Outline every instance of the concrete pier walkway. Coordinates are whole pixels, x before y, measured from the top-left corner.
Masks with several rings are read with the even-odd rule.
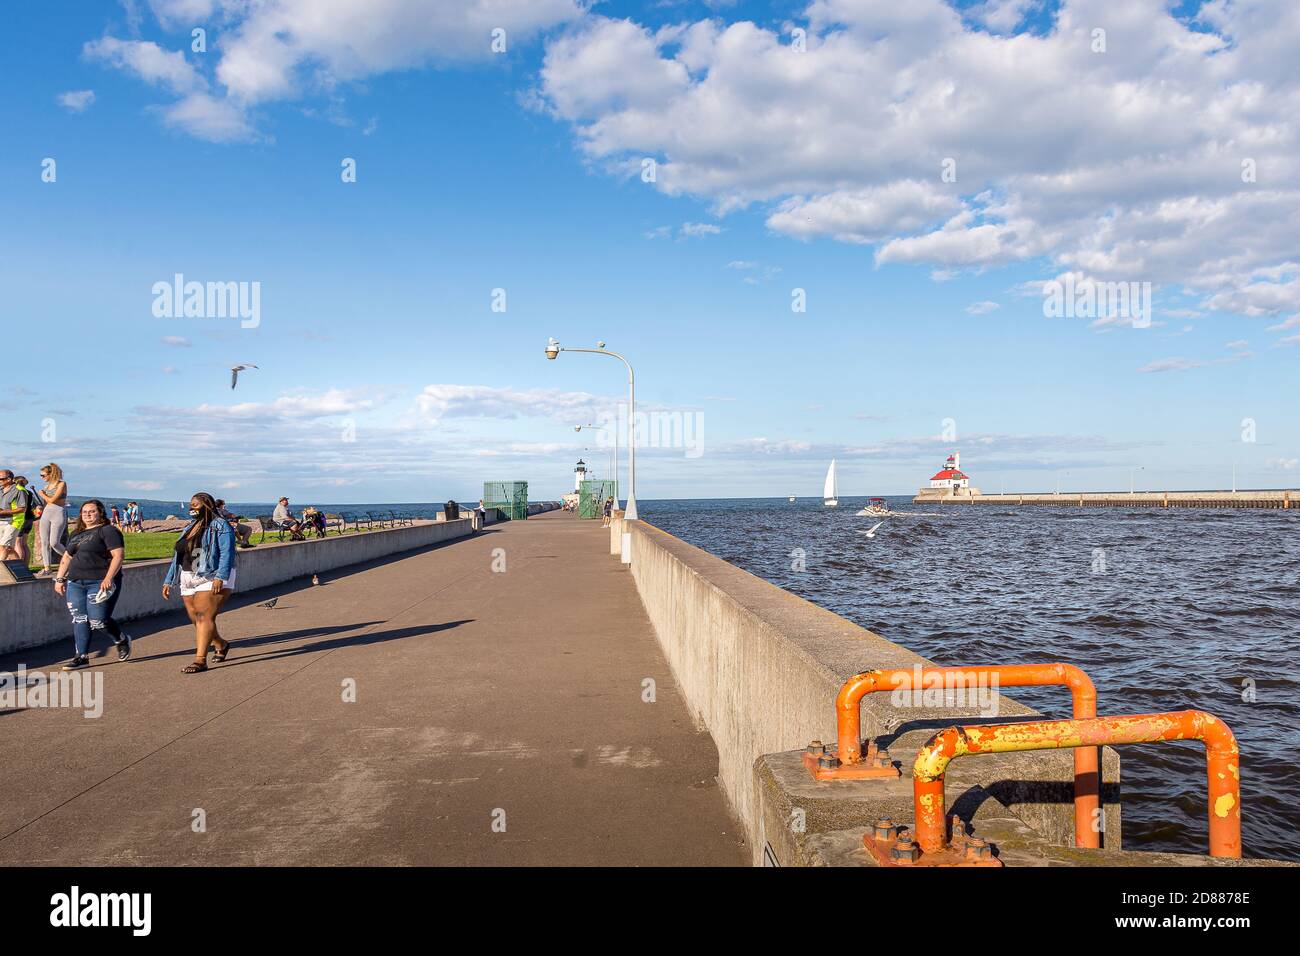
[[[661,654],[629,573],[608,552],[608,534],[595,522],[557,513],[491,527],[476,537],[323,576],[320,588],[302,580],[235,599],[220,621],[221,633],[235,643],[227,663],[189,677],[179,671],[193,655],[192,628],[180,613],[132,622],[136,658],[123,664],[112,654],[92,661],[104,678],[104,712],[97,720],[67,709],[0,710],[7,771],[0,778],[0,864],[297,865],[748,864],[750,855],[716,785],[717,754],[710,737],[694,727]],[[71,654],[67,645],[0,657],[0,671],[53,670]],[[655,703],[642,702],[646,678],[655,681]],[[343,700],[355,680],[355,703]]]

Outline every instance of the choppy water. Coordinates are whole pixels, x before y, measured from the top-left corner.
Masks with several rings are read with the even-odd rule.
[[[913,506],[907,498],[889,498],[890,509],[941,512],[937,517],[888,518],[872,539],[855,533],[881,520],[854,516],[866,499],[842,499],[839,509],[825,509],[817,498],[791,504],[783,498],[638,502],[643,518],[681,538],[944,665],[1063,661],[1084,668],[1098,687],[1100,714],[1122,714],[1200,708],[1222,717],[1237,735],[1241,753],[1244,855],[1300,860],[1300,664],[1300,511],[953,506]],[[1121,747],[1124,844],[1126,848],[1204,852],[1207,845],[1204,750],[1198,742]],[[1053,718],[1070,717],[1069,693],[1053,688],[1016,689],[1009,695]],[[805,551],[806,571],[792,571],[795,548]]]

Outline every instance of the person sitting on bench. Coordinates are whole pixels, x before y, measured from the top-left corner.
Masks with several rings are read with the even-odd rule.
[[[281,497],[273,513],[273,520],[278,527],[291,533],[293,541],[302,541],[306,539],[301,531],[302,526],[300,522],[294,518],[289,509],[289,498]]]
[[[216,504],[217,513],[227,521],[235,531],[238,547],[249,548],[255,547],[251,541],[252,527],[239,521],[238,516],[227,510],[223,499],[217,499]]]

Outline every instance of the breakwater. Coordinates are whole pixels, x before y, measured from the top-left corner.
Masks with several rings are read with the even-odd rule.
[[[1023,494],[945,494],[924,489],[912,499],[913,503],[931,505],[1049,505],[1083,507],[1152,508],[1268,509],[1287,510],[1300,507],[1300,492],[1290,490],[1161,492],[1127,493],[1084,493],[1080,492]]]

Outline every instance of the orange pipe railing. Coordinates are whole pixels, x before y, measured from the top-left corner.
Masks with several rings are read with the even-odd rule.
[[[1097,696],[1094,685],[1086,673],[1072,665],[1055,663],[1051,664],[961,667],[919,667],[870,671],[852,676],[843,686],[836,698],[838,757],[843,764],[853,764],[862,760],[860,703],[866,694],[881,691],[929,689],[926,682],[957,676],[999,686],[1065,686],[1070,689],[1075,720],[1096,717]],[[1098,750],[1094,747],[1079,747],[1074,754],[1075,788],[1075,846],[1098,849],[1100,843],[1098,816],[1100,779]]]
[[[1219,719],[1204,711],[1189,710],[1177,712],[1074,720],[1040,721],[1007,724],[954,726],[939,732],[919,751],[913,770],[917,840],[923,853],[939,851],[947,847],[944,777],[948,763],[959,756],[1063,748],[1078,748],[1187,739],[1201,740],[1206,748],[1209,810],[1209,852],[1212,857],[1241,857],[1239,769],[1237,744],[1231,730]]]

